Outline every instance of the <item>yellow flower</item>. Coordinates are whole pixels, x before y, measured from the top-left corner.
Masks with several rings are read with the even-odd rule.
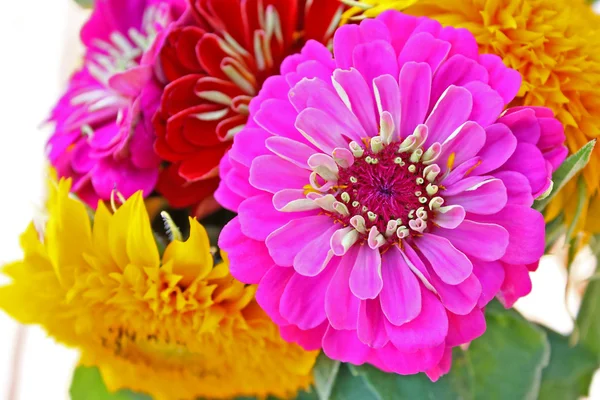
[[[523,83],[514,104],[549,106],[565,126],[568,147],[572,153],[600,134],[600,26],[600,19],[583,0],[361,0],[347,2],[356,5],[346,12],[343,22],[353,18],[373,17],[388,9],[396,9],[412,15],[425,16],[438,20],[442,25],[466,28],[473,33],[482,53],[494,53],[502,57],[506,65],[519,71],[523,77]],[[589,164],[583,172],[587,193],[578,229],[590,232],[600,232],[600,219],[590,218],[600,206],[597,194],[600,186],[600,146],[597,146]],[[568,222],[573,219],[578,201],[575,179],[553,201],[547,211],[547,220],[553,219],[563,211]]]
[[[135,194],[113,214],[100,202],[92,224],[84,205],[69,196],[70,182],[63,180],[52,187],[48,204],[48,219],[43,232],[38,232],[32,223],[21,237],[24,259],[6,266],[3,271],[13,279],[9,285],[0,288],[0,307],[22,323],[42,325],[57,341],[81,349],[83,365],[97,365],[110,390],[126,388],[151,394],[155,399],[227,398],[244,395],[289,397],[311,383],[311,370],[317,354],[281,340],[277,328],[254,301],[255,286],[247,286],[231,277],[225,253],[215,265],[206,232],[195,219],[190,219],[190,234],[186,242],[173,240],[160,257],[141,194]]]

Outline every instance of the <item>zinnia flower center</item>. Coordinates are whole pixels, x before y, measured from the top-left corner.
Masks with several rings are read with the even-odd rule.
[[[435,162],[441,152],[441,145],[437,142],[424,149],[427,133],[427,126],[419,124],[412,135],[401,142],[394,141],[390,127],[383,127],[380,136],[363,139],[363,146],[353,141],[349,143],[349,149],[335,148],[332,158],[322,154],[317,154],[310,157],[309,164],[313,170],[310,188],[329,193],[323,196],[316,193],[308,193],[306,197],[311,198],[333,218],[347,227],[347,232],[340,232],[346,236],[340,239],[341,245],[345,248],[359,241],[367,241],[371,247],[384,249],[406,238],[420,235],[433,225],[436,213],[445,201],[438,194],[440,187],[435,183],[441,170]]]
[[[148,50],[154,41],[159,31],[165,28],[169,21],[169,10],[167,4],[161,4],[157,6],[149,6],[144,12],[141,29],[140,31],[134,27],[129,28],[126,35],[118,31],[112,32],[107,41],[96,39],[94,44],[103,51],[93,55],[88,62],[88,67],[91,75],[106,86],[109,86],[109,80],[113,75],[121,73],[136,67],[140,64],[140,60],[144,52]]]

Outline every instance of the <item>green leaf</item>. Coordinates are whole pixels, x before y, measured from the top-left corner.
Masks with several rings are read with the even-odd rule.
[[[461,385],[460,380],[457,380],[458,374],[454,371],[449,375],[441,379],[437,383],[432,383],[426,375],[422,374],[403,376],[391,374],[387,374],[372,366],[366,364],[361,366],[350,366],[351,370],[364,377],[365,381],[373,392],[377,393],[377,398],[381,400],[424,399],[447,400],[452,400],[464,397],[459,394],[464,390],[454,385]],[[457,364],[455,359],[454,369],[457,370]],[[455,355],[462,350],[458,349],[454,353]]]
[[[339,369],[337,378],[330,397],[329,400],[383,400],[370,387],[362,376],[352,372],[350,364],[342,364]]]
[[[149,396],[132,392],[128,390],[121,390],[117,392],[109,392],[104,383],[98,369],[94,367],[88,367],[78,366],[74,373],[70,389],[70,394],[71,400],[152,400]]]
[[[329,400],[340,366],[340,362],[329,359],[322,351],[317,359],[316,363],[313,369],[314,382],[314,386],[320,400]]]
[[[574,176],[586,166],[589,161],[592,152],[596,143],[595,139],[589,142],[574,154],[567,158],[553,174],[553,188],[550,194],[543,199],[534,202],[534,208],[539,211],[541,211],[548,205],[550,201]]]
[[[456,348],[453,353],[453,366],[451,372],[434,384],[423,374],[412,376],[403,376],[384,373],[370,366],[351,367],[362,376],[381,400],[422,399],[462,399],[467,400],[484,399],[488,400],[501,399],[536,399],[539,390],[542,370],[548,363],[550,350],[546,335],[542,329],[527,321],[517,313],[511,310],[505,310],[495,302],[487,307],[487,329],[485,334],[471,343],[467,351]]]
[[[568,338],[550,330],[546,330],[547,335],[551,348],[551,356],[549,364],[543,371],[539,400],[576,400],[583,396],[588,396],[589,388],[594,373],[598,366],[596,359],[590,352],[580,346],[570,347]]]
[[[94,1],[96,0],[75,0],[76,3],[80,6],[84,8],[92,8],[94,5]]]
[[[583,214],[584,208],[586,201],[587,195],[587,191],[585,181],[581,175],[577,183],[577,204],[574,217],[571,222],[567,230],[566,237],[567,242],[570,241],[581,216]]]
[[[576,321],[578,338],[580,343],[595,354],[600,362],[600,280],[592,280],[587,286]]]
[[[549,252],[552,247],[561,236],[565,233],[564,218],[562,213],[551,221],[546,224],[545,232],[546,242],[545,249],[545,253]]]

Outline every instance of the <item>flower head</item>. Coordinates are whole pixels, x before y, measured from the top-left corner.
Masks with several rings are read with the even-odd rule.
[[[465,30],[441,27],[436,21],[389,11],[375,19],[338,29],[333,40],[334,59],[324,45],[309,41],[300,54],[289,58],[282,64],[282,75],[268,79],[263,90],[250,106],[252,124],[235,137],[233,147],[221,163],[222,184],[216,194],[218,201],[240,214],[222,232],[219,245],[229,253],[233,275],[246,283],[258,283],[257,301],[280,327],[283,336],[309,349],[321,348],[332,358],[358,364],[366,362],[403,375],[426,371],[434,380],[449,368],[450,348],[470,341],[485,331],[484,306],[496,295],[508,306],[530,290],[529,270],[535,269],[544,249],[544,222],[541,214],[530,208],[535,198],[550,190],[552,170],[564,159],[562,127],[547,108],[520,107],[503,111],[520,87],[519,73],[504,66],[497,55],[479,55],[473,36]]]
[[[505,0],[489,2],[473,0],[414,0],[408,1],[386,0],[360,0],[361,6],[350,9],[343,19],[373,17],[386,10],[395,9],[412,15],[429,17],[438,20],[442,25],[465,28],[473,33],[481,51],[499,55],[506,65],[520,72],[524,80],[513,105],[544,106],[553,110],[559,120],[564,126],[569,150],[574,153],[589,141],[597,137],[600,124],[600,88],[600,55],[597,50],[600,43],[599,18],[585,1],[549,0]],[[546,212],[546,220],[552,220],[563,212],[568,225],[576,218],[578,205],[582,201],[584,205],[576,231],[600,232],[600,220],[593,217],[600,206],[598,191],[600,184],[600,147],[597,146],[588,165],[583,172],[587,194],[580,200],[575,186],[578,179],[574,179],[551,203]]]
[[[124,6],[122,1],[112,0],[96,1],[93,13],[81,32],[81,38],[86,48],[83,66],[70,80],[68,89],[54,109],[51,118],[56,124],[55,131],[48,143],[49,159],[60,177],[71,177],[73,181],[73,190],[92,207],[100,199],[107,200],[115,187],[127,197],[140,189],[148,196],[156,184],[160,160],[153,151],[154,136],[151,119],[158,106],[160,95],[159,85],[151,84],[156,78],[154,65],[156,40],[171,21],[183,12],[183,0],[131,0]]]
[[[57,341],[81,349],[83,364],[98,366],[110,390],[126,388],[151,394],[156,399],[232,398],[239,395],[288,396],[311,383],[310,371],[317,355],[282,341],[276,327],[254,301],[255,287],[245,285],[231,277],[225,253],[214,263],[205,229],[195,219],[190,219],[190,236],[185,242],[176,237],[160,255],[151,230],[150,223],[140,191],[136,193],[112,215],[100,201],[91,226],[85,205],[69,196],[70,182],[63,180],[52,190],[48,205],[49,219],[41,233],[31,224],[21,239],[25,259],[4,267],[4,271],[13,281],[0,289],[0,307],[23,323],[42,325]]]
[[[155,123],[157,132],[156,150],[162,158],[172,163],[159,177],[158,190],[176,207],[187,206],[211,196],[218,184],[218,165],[224,153],[230,148],[232,139],[246,124],[251,99],[259,92],[266,78],[279,72],[279,66],[284,57],[298,50],[306,40],[313,39],[325,43],[329,41],[343,11],[343,5],[337,0],[242,1],[238,0],[191,0],[191,11],[182,18],[178,25],[168,36],[160,53],[160,60],[167,82]]]

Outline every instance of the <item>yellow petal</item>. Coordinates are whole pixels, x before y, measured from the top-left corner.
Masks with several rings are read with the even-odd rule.
[[[60,180],[56,193],[51,194],[48,206],[50,213],[45,232],[45,244],[48,254],[59,280],[65,285],[70,286],[73,280],[73,268],[82,262],[82,253],[91,246],[91,228],[88,214],[84,205],[70,197],[69,193],[70,187],[70,180]]]
[[[213,264],[213,258],[210,252],[210,243],[205,229],[196,219],[190,218],[190,235],[186,242],[174,241],[167,246],[163,256],[163,263],[173,262],[173,273],[183,277],[180,283],[184,286],[189,286],[194,280],[203,278],[212,270]]]

